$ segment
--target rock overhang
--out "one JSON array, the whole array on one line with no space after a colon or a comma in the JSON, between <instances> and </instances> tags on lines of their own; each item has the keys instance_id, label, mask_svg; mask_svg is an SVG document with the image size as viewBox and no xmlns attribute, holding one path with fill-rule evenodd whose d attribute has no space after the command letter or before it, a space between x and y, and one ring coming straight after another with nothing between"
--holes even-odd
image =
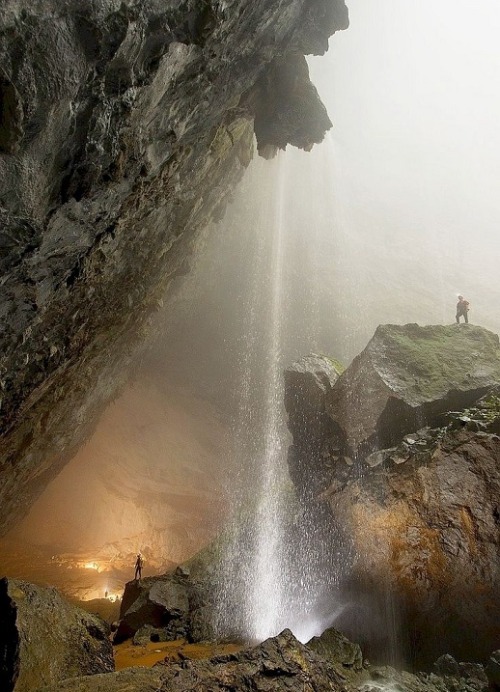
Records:
<instances>
[{"instance_id":1,"label":"rock overhang","mask_svg":"<svg viewBox=\"0 0 500 692\"><path fill-rule=\"evenodd\" d=\"M306 71L304 53L322 53L332 32L348 27L348 14L343 0L293 0L285 6L277 0L206 2L187 0L171 3L103 0L73 4L51 0L33 5L22 0L7 0L0 19L0 90L4 106L0 119L0 259L3 271L0 305L5 327L0 335L0 436L3 444L0 459L0 532L20 517L92 429L98 414L125 379L124 369L144 329L147 317L177 275L184 273L200 229L219 216L252 155L253 120L275 119L261 146L282 147L290 142L308 149L331 124ZM272 109L265 107L273 77L281 69L290 77L282 108L274 93ZM291 100L300 105L294 118L288 111Z\"/></svg>"}]
</instances>

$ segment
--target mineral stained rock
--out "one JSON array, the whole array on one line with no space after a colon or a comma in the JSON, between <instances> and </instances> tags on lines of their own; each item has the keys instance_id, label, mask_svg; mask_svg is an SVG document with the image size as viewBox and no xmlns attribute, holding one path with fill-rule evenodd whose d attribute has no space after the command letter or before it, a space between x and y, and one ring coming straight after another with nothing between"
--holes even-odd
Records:
<instances>
[{"instance_id":1,"label":"mineral stained rock","mask_svg":"<svg viewBox=\"0 0 500 692\"><path fill-rule=\"evenodd\" d=\"M53 685L64 678L110 672L114 670L113 654L107 625L98 618L72 606L63 600L55 589L47 589L24 582L4 579L0 580L0 689L4 692L34 692L44 685Z\"/></svg>"},{"instance_id":2,"label":"mineral stained rock","mask_svg":"<svg viewBox=\"0 0 500 692\"><path fill-rule=\"evenodd\" d=\"M253 154L254 122L263 149L294 145L306 148L321 140L331 123L307 74L304 54L325 52L329 35L349 24L344 0L228 0L179 0L175 2L122 0L43 1L4 0L0 17L0 311L0 533L16 521L90 433L101 410L120 387L135 344L144 336L149 315L176 276L186 272L200 230L219 217ZM279 74L287 77L279 93L273 87Z\"/></svg>"},{"instance_id":3,"label":"mineral stained rock","mask_svg":"<svg viewBox=\"0 0 500 692\"><path fill-rule=\"evenodd\" d=\"M68 679L55 685L44 687L38 692L185 692L189 690L193 692L297 692L375 692L381 690L404 690L408 692L487 692L489 684L483 667L477 664L457 663L453 673L412 674L398 671L390 667L372 667L362 663L360 648L332 630L304 646L286 629L280 634L253 648L235 654L223 655L204 660L185 660L180 663L160 663L151 669L127 669L114 673ZM317 653L315 645L320 645L321 652Z\"/></svg>"},{"instance_id":4,"label":"mineral stained rock","mask_svg":"<svg viewBox=\"0 0 500 692\"><path fill-rule=\"evenodd\" d=\"M456 325L446 326L424 326L411 325L380 325L369 344L342 375L328 398L327 411L338 428L339 438L352 454L390 447L404 435L427 425L434 427L444 424L443 413L470 405L500 381L500 346L498 336L480 327L469 325L463 328Z\"/></svg>"},{"instance_id":5,"label":"mineral stained rock","mask_svg":"<svg viewBox=\"0 0 500 692\"><path fill-rule=\"evenodd\" d=\"M318 424L309 423L313 409L308 389L304 392L303 417L294 386L286 393L291 426L294 442L289 455L291 474L311 512L319 505L328 507L327 528L342 526L349 541L350 578L346 590L355 602L365 602L391 628L419 663L429 664L440 654L450 653L462 660L484 660L500 639L500 437L495 434L494 408L482 400L477 415L491 422L473 421L471 415L457 416L454 424L442 413L469 404L500 382L498 337L478 327L391 327L380 327L366 349L339 378L325 395L330 424L325 416L323 400L317 407ZM316 377L313 365L308 381ZM348 634L357 638L361 635L348 629ZM347 455L354 448L358 455Z\"/></svg>"}]
</instances>

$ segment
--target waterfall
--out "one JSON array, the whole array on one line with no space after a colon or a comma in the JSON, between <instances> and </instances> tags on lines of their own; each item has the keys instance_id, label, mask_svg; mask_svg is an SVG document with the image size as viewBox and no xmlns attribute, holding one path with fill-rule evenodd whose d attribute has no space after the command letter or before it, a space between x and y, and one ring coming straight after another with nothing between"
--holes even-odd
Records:
<instances>
[{"instance_id":1,"label":"waterfall","mask_svg":"<svg viewBox=\"0 0 500 692\"><path fill-rule=\"evenodd\" d=\"M326 193L319 201L313 194L313 177L306 174L300 194L294 194L294 186L289 186L290 156L287 151L271 162L255 161L250 168L241 197L226 222L234 234L244 233L236 242L242 245L246 264L253 269L243 279L241 333L239 344L239 394L231 428L233 451L229 464L227 495L231 510L230 526L222 540L219 582L217 630L221 636L235 636L254 641L260 641L289 627L303 642L319 633L333 621L344 606L332 594L346 563L345 550L335 535L328 536L328 545L318 533L314 518L300 507L288 474L287 457L290 437L286 427L283 370L296 358L310 352L326 341L321 317L324 299L331 300L321 267L333 272L328 262L332 255L332 234L327 231L335 223L332 197ZM291 170L301 166L308 154L298 153ZM329 139L328 150L334 146Z\"/></svg>"}]
</instances>

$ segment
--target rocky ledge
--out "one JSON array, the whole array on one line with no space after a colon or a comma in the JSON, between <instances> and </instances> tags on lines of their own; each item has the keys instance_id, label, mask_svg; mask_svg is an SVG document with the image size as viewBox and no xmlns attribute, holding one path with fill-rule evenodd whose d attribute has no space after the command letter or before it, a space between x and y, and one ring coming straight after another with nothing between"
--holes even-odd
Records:
<instances>
[{"instance_id":1,"label":"rocky ledge","mask_svg":"<svg viewBox=\"0 0 500 692\"><path fill-rule=\"evenodd\" d=\"M143 337L148 317L175 277L185 272L200 229L221 216L230 193L252 157L254 131L263 156L289 144L309 149L332 125L308 74L304 54L325 52L329 36L349 24L344 0L227 0L179 0L175 2L123 0L5 0L0 19L0 295L0 533L13 524L89 434L99 413L120 386L133 344Z\"/></svg>"},{"instance_id":2,"label":"rocky ledge","mask_svg":"<svg viewBox=\"0 0 500 692\"><path fill-rule=\"evenodd\" d=\"M500 405L496 390L500 381L499 337L479 327L380 326L371 342L343 373L334 361L314 356L301 361L286 372L286 402L293 441L289 454L290 471L303 502L311 509L328 506L327 526L343 526L352 575L346 588L356 602L369 602L373 620L379 617L405 646L407 656L427 665L440 653L481 660L500 642L500 440L498 433Z\"/></svg>"}]
</instances>

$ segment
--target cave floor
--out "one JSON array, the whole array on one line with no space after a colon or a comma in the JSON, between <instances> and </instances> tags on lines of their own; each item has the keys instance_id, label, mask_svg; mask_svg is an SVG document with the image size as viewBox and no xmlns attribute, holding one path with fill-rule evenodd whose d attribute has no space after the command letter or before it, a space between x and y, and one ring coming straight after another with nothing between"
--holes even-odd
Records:
<instances>
[{"instance_id":1,"label":"cave floor","mask_svg":"<svg viewBox=\"0 0 500 692\"><path fill-rule=\"evenodd\" d=\"M225 644L206 643L196 644L190 644L184 640L156 643L152 642L142 645L135 645L129 640L114 647L116 670L137 666L150 667L159 662L165 660L169 662L177 662L187 659L195 660L206 659L223 654L236 653L243 649L243 645L229 643Z\"/></svg>"}]
</instances>

